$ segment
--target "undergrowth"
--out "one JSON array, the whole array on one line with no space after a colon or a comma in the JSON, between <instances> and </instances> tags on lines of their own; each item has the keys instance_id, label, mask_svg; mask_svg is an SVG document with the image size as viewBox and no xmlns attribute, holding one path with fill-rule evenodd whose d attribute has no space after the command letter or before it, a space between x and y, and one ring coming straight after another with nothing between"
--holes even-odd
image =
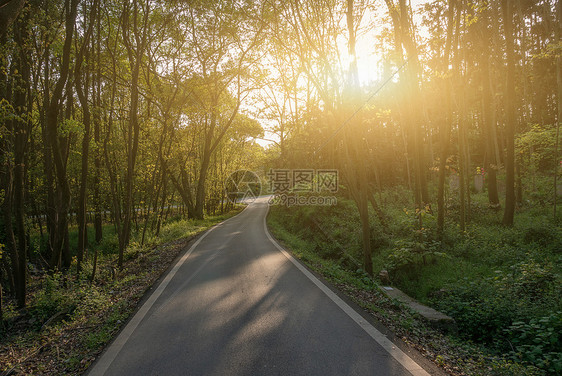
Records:
<instances>
[{"instance_id":1,"label":"undergrowth","mask_svg":"<svg viewBox=\"0 0 562 376\"><path fill-rule=\"evenodd\" d=\"M185 245L188 239L209 227L239 212L239 208L230 213L197 221L177 219L166 223L162 228L158 237L148 236L142 246L139 241L140 234L134 234L125 254L124 270L116 270L115 263L118 243L115 234L108 226L103 228L108 230L100 244L92 243L92 247L98 247L99 257L95 279L91 283L93 250L85 261L80 275L76 275L75 266L66 273L51 273L32 266L26 310L17 310L13 301L5 301L3 320L0 324L0 372L19 372L23 374L81 374L126 321L147 289L170 264ZM36 238L34 243L39 244L41 239Z\"/></svg>"},{"instance_id":2,"label":"undergrowth","mask_svg":"<svg viewBox=\"0 0 562 376\"><path fill-rule=\"evenodd\" d=\"M531 205L519 209L514 227L508 228L501 225L501 213L487 208L485 194L472 195L471 219L465 232L461 232L455 221L459 209L453 198L448 199L447 222L443 237L439 239L436 229L436 219L430 208L416 211L407 197L396 190L382 193L376 197L385 212L384 225L375 214L371 213L371 243L373 250L373 264L375 275L383 268L388 271L393 284L420 301L446 313L455 319L459 328L458 339L483 346L487 351L505 360L534 366L551 375L562 374L562 228L551 220L548 207L541 209ZM333 270L353 276L360 267L362 249L359 218L353 202L340 197L335 207L272 207L269 223L277 234L285 238L305 262L324 265L323 273L333 274Z\"/></svg>"}]
</instances>

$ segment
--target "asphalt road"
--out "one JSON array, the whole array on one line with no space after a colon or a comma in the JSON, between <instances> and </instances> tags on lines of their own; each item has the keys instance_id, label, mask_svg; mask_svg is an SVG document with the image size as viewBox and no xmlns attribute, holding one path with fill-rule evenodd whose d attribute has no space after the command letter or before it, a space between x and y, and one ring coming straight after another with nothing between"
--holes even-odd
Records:
<instances>
[{"instance_id":1,"label":"asphalt road","mask_svg":"<svg viewBox=\"0 0 562 376\"><path fill-rule=\"evenodd\" d=\"M266 201L262 198L247 207L241 214L226 221L204 234L183 256L144 303L115 340L92 367L89 375L380 375L429 375L425 371L295 260L271 238L265 227L265 218L268 208Z\"/></svg>"}]
</instances>

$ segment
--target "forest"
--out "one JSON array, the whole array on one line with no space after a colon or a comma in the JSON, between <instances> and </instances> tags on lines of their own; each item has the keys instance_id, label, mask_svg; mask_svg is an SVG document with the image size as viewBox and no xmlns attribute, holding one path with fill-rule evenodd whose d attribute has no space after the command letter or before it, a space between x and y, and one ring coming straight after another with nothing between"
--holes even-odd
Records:
<instances>
[{"instance_id":1,"label":"forest","mask_svg":"<svg viewBox=\"0 0 562 376\"><path fill-rule=\"evenodd\" d=\"M436 347L428 357L451 374L559 374L562 370L562 261L560 119L562 112L562 2L555 0L264 0L187 1L135 0L116 2L101 0L0 0L0 371L43 374L82 373L132 311L144 292L181 250L175 245L242 209L228 199L224 181L239 169L256 172L265 188L271 169L337 169L339 182L336 206L272 206L268 221L273 233L319 272L335 283L359 283L359 288L370 290L381 271L408 294L454 317L460 329L452 338L471 344L463 361ZM402 325L397 332L416 333L416 328Z\"/></svg>"}]
</instances>

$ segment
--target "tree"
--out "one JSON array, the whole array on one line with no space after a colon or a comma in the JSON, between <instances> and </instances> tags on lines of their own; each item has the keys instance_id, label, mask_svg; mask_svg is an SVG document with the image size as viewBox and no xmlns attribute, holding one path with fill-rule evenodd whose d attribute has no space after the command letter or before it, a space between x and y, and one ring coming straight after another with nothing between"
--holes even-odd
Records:
<instances>
[{"instance_id":1,"label":"tree","mask_svg":"<svg viewBox=\"0 0 562 376\"><path fill-rule=\"evenodd\" d=\"M15 21L25 4L26 0L0 0L0 40L3 40L7 31L12 23Z\"/></svg>"},{"instance_id":2,"label":"tree","mask_svg":"<svg viewBox=\"0 0 562 376\"><path fill-rule=\"evenodd\" d=\"M556 143L554 155L555 159L554 176L554 195L553 216L556 221L557 215L558 181L557 183L559 163L558 151L560 135L560 127L562 116L562 52L558 49L556 56L556 65L557 87L557 108L556 131ZM562 42L562 1L556 1L557 22L555 28L555 36L559 47Z\"/></svg>"},{"instance_id":3,"label":"tree","mask_svg":"<svg viewBox=\"0 0 562 376\"><path fill-rule=\"evenodd\" d=\"M200 161L192 176L186 171L184 166L179 166L180 179L173 177L174 184L179 191L188 207L190 216L203 219L206 196L206 187L211 161L225 135L239 114L240 106L251 87L248 79L250 71L255 63L255 47L261 43L263 30L265 25L260 19L261 8L255 3L239 4L233 1L219 3L207 2L179 6L175 11L182 17L183 24L187 25L183 37L189 47L190 54L184 57L194 62L193 69L189 74L193 89L191 95L199 108L191 119L202 137L199 151ZM199 37L205 35L205 40ZM187 61L181 64L186 66Z\"/></svg>"},{"instance_id":4,"label":"tree","mask_svg":"<svg viewBox=\"0 0 562 376\"><path fill-rule=\"evenodd\" d=\"M118 267L122 269L124 252L130 241L131 227L131 217L133 213L133 195L135 170L138 148L140 132L139 115L139 80L142 58L147 47L149 28L149 18L151 2L147 1L141 5L142 14L139 14L139 1L133 0L131 10L129 2L125 3L122 13L123 30L123 43L126 48L129 66L131 73L131 90L127 136L126 146L127 150L127 164L125 182L124 216L123 225L119 234L119 252ZM132 17L132 31L131 28L131 15Z\"/></svg>"},{"instance_id":5,"label":"tree","mask_svg":"<svg viewBox=\"0 0 562 376\"><path fill-rule=\"evenodd\" d=\"M74 34L74 27L77 11L78 0L66 0L64 8L65 16L65 33L62 57L60 65L60 73L46 110L45 138L44 142L48 149L44 159L47 166L54 165L55 180L57 191L55 202L57 219L53 221L51 231L54 241L51 245L51 256L50 265L52 269L69 268L71 261L68 239L68 217L71 201L71 194L67 174L67 167L63 153L64 149L59 138L58 126L64 92L70 72L71 60L71 51ZM71 94L67 91L66 96Z\"/></svg>"},{"instance_id":6,"label":"tree","mask_svg":"<svg viewBox=\"0 0 562 376\"><path fill-rule=\"evenodd\" d=\"M506 57L506 132L507 152L505 164L506 164L506 194L505 209L503 219L503 224L509 226L513 226L514 215L516 202L515 191L515 139L516 117L515 94L515 55L513 39L513 0L502 0L502 6L504 22Z\"/></svg>"},{"instance_id":7,"label":"tree","mask_svg":"<svg viewBox=\"0 0 562 376\"><path fill-rule=\"evenodd\" d=\"M97 0L94 0L91 6L90 13L88 18L89 24L83 39L82 45L78 54L74 72L75 80L75 87L82 109L83 116L84 132L82 141L81 172L77 214L78 226L77 273L80 273L85 250L87 243L87 229L86 225L87 207L87 196L88 168L91 133L91 122L92 118L90 109L89 96L89 76L87 73L84 82L82 80L82 70L83 60L89 58L91 51L91 47L90 40L93 34L94 26L97 22L99 4Z\"/></svg>"},{"instance_id":8,"label":"tree","mask_svg":"<svg viewBox=\"0 0 562 376\"><path fill-rule=\"evenodd\" d=\"M404 112L401 116L403 117L408 134L409 140L408 144L412 146L415 185L414 195L417 208L421 208L430 203L425 172L425 161L422 134L422 126L419 121L421 110L419 86L420 70L418 54L411 17L411 10L404 0L400 0L396 5L393 0L385 0L393 25L395 40L395 50L396 56L401 65L406 63L401 79L404 89L403 104L402 108ZM404 57L404 50L407 55Z\"/></svg>"},{"instance_id":9,"label":"tree","mask_svg":"<svg viewBox=\"0 0 562 376\"><path fill-rule=\"evenodd\" d=\"M442 66L440 68L445 79L443 83L446 102L446 109L447 113L445 119L441 122L440 135L440 143L441 151L439 167L438 194L437 200L438 208L438 233L440 238L442 238L444 228L445 216L445 179L451 133L452 112L451 95L452 97L449 67L450 57L453 34L454 19L455 9L452 0L449 0L447 6L447 27L445 47Z\"/></svg>"}]
</instances>

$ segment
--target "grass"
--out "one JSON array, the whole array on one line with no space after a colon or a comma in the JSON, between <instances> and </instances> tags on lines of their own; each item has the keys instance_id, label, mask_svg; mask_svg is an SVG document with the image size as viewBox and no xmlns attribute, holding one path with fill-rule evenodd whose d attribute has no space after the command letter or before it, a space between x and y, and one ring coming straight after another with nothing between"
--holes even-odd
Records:
<instances>
[{"instance_id":1,"label":"grass","mask_svg":"<svg viewBox=\"0 0 562 376\"><path fill-rule=\"evenodd\" d=\"M442 241L437 240L436 219L430 212L423 212L423 230L419 230L417 217L409 196L399 188L379 194L377 198L386 215L387 227L383 228L375 214L371 212L374 275L383 269L388 270L393 284L417 299L454 317L460 328L459 341L469 341L484 347L484 351L505 361L536 366L547 374L559 374L562 370L562 320L562 228L552 220L551 209L548 205L530 202L518 210L514 227L509 228L500 225L503 213L488 209L485 193L472 195L471 220L465 232L461 232L455 221L458 216L458 202L449 197L446 230ZM348 200L340 198L336 207L273 207L268 222L275 235L288 244L298 257L333 281L371 290L372 286L361 281L361 271L348 255L355 260L361 260L360 222L354 204ZM413 324L407 319L396 325L406 328Z\"/></svg>"}]
</instances>

